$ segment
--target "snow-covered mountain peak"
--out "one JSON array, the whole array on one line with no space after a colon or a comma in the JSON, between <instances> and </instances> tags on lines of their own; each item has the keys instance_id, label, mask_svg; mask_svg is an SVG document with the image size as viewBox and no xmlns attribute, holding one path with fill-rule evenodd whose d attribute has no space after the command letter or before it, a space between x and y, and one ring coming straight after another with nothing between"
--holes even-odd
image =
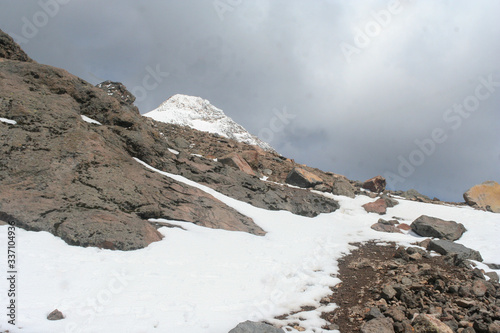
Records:
<instances>
[{"instance_id":1,"label":"snow-covered mountain peak","mask_svg":"<svg viewBox=\"0 0 500 333\"><path fill-rule=\"evenodd\" d=\"M212 105L208 100L199 97L177 94L164 101L158 108L143 115L158 121L191 127L197 130L218 134L224 137L252 145L256 145L267 151L274 151L270 144L266 143L250 133L240 125L224 114L222 110Z\"/></svg>"}]
</instances>

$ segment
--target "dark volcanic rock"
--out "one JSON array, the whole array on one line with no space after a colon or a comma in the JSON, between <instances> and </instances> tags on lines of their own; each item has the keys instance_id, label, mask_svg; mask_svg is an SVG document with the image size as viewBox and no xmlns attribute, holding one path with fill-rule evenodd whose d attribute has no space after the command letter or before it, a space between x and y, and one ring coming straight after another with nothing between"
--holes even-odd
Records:
<instances>
[{"instance_id":1,"label":"dark volcanic rock","mask_svg":"<svg viewBox=\"0 0 500 333\"><path fill-rule=\"evenodd\" d=\"M245 321L245 322L238 324L236 327L229 331L229 333L284 333L283 329L279 329L267 324L249 321Z\"/></svg>"},{"instance_id":2,"label":"dark volcanic rock","mask_svg":"<svg viewBox=\"0 0 500 333\"><path fill-rule=\"evenodd\" d=\"M449 240L453 241L459 239L466 230L463 224L452 221L447 221L437 218L423 215L412 222L411 227L414 232L421 236L427 237L431 237Z\"/></svg>"},{"instance_id":3,"label":"dark volcanic rock","mask_svg":"<svg viewBox=\"0 0 500 333\"><path fill-rule=\"evenodd\" d=\"M457 254L460 259L469 259L479 261L483 261L482 257L478 251L468 248L461 244L446 240L431 240L427 249L435 251L443 255L453 254L453 253Z\"/></svg>"},{"instance_id":4,"label":"dark volcanic rock","mask_svg":"<svg viewBox=\"0 0 500 333\"><path fill-rule=\"evenodd\" d=\"M301 168L296 167L291 170L286 179L286 183L303 188L309 188L322 183L322 179L312 173L305 170Z\"/></svg>"}]
</instances>

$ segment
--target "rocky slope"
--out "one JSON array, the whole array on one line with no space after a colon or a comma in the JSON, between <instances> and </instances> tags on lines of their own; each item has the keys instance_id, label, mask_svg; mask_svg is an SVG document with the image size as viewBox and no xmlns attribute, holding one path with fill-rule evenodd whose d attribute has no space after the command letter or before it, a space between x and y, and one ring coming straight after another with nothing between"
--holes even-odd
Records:
<instances>
[{"instance_id":1,"label":"rocky slope","mask_svg":"<svg viewBox=\"0 0 500 333\"><path fill-rule=\"evenodd\" d=\"M189 176L196 180L203 173L205 183L228 194L233 194L257 206L272 209L283 209L307 216L333 211L339 207L336 202L305 190L261 182L258 178L226 164L190 155L184 151L178 155L174 154L164 132L154 120L141 116L133 103L134 98L121 84L109 82L95 87L63 70L31 61L9 36L0 31L2 51L0 61L0 118L7 120L0 122L1 155L0 168L0 222L14 222L20 227L30 230L48 231L60 237L70 244L127 250L140 248L160 239L160 235L147 219L162 218L187 221L208 227L243 231L259 235L266 233L251 220L204 192L147 170L132 158L136 157L161 170Z\"/></svg>"}]
</instances>

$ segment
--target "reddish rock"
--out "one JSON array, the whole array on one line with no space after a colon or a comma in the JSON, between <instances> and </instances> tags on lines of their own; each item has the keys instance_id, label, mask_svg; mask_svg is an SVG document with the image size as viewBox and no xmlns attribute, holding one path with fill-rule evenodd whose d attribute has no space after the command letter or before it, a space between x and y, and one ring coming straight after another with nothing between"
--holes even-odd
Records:
<instances>
[{"instance_id":1,"label":"reddish rock","mask_svg":"<svg viewBox=\"0 0 500 333\"><path fill-rule=\"evenodd\" d=\"M405 223L402 223L396 226L399 229L407 231L411 229L410 225L409 225Z\"/></svg>"},{"instance_id":2,"label":"reddish rock","mask_svg":"<svg viewBox=\"0 0 500 333\"><path fill-rule=\"evenodd\" d=\"M231 153L217 160L226 165L239 169L239 170L244 172L247 174L255 176L255 173L248 163L239 155L236 153Z\"/></svg>"},{"instance_id":3,"label":"reddish rock","mask_svg":"<svg viewBox=\"0 0 500 333\"><path fill-rule=\"evenodd\" d=\"M386 183L386 179L381 176L377 176L365 181L362 186L362 188L369 190L373 192L378 193L383 192L385 189Z\"/></svg>"},{"instance_id":4,"label":"reddish rock","mask_svg":"<svg viewBox=\"0 0 500 333\"><path fill-rule=\"evenodd\" d=\"M368 212L376 213L382 215L386 213L387 205L386 201L384 199L380 198L379 199L373 202L365 204L362 207Z\"/></svg>"}]
</instances>

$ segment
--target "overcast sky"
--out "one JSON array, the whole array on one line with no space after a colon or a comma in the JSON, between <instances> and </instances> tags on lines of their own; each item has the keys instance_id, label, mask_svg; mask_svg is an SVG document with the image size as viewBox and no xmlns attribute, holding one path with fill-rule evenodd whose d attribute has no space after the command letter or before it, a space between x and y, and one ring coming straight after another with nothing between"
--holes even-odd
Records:
<instances>
[{"instance_id":1,"label":"overcast sky","mask_svg":"<svg viewBox=\"0 0 500 333\"><path fill-rule=\"evenodd\" d=\"M379 174L387 177L391 189L416 189L425 194L445 200L462 201L462 193L472 186L487 180L500 180L500 1L366 1L220 0L139 1L133 0L47 0L33 1L3 0L0 5L0 28L14 37L31 57L39 62L63 68L93 84L109 79L122 82L138 97L137 104L142 113L152 110L173 94L179 93L204 97L254 134L270 142L280 153L301 163L342 174L352 179L365 180Z\"/></svg>"}]
</instances>

